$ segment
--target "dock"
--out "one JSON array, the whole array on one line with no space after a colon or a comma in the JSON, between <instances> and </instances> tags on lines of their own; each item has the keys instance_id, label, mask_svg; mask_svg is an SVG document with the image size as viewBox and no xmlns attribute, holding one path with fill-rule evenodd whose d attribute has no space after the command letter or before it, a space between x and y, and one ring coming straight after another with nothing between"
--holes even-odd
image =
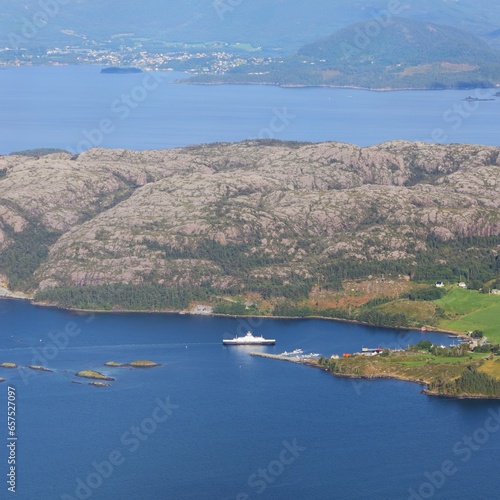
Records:
<instances>
[{"instance_id":1,"label":"dock","mask_svg":"<svg viewBox=\"0 0 500 500\"><path fill-rule=\"evenodd\" d=\"M260 357L279 360L291 362L301 364L306 364L311 361L316 361L316 358L313 358L305 356L304 355L291 357L291 356L278 355L272 354L255 352L251 352L250 355Z\"/></svg>"},{"instance_id":2,"label":"dock","mask_svg":"<svg viewBox=\"0 0 500 500\"><path fill-rule=\"evenodd\" d=\"M383 348L378 347L376 348L370 348L362 347L362 352L365 353L378 353L383 352Z\"/></svg>"}]
</instances>

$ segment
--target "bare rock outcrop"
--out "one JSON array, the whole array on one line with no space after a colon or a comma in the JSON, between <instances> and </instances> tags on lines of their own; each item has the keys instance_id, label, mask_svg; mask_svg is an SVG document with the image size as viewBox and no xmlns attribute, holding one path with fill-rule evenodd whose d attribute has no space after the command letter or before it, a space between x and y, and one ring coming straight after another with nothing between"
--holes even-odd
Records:
<instances>
[{"instance_id":1,"label":"bare rock outcrop","mask_svg":"<svg viewBox=\"0 0 500 500\"><path fill-rule=\"evenodd\" d=\"M9 247L29 224L38 224L60 235L48 248L48 255L35 272L35 280L41 288L63 285L158 282L163 284L214 283L226 285L245 280L234 274L220 247L245 252L252 264L247 276L310 274L310 267L337 258L365 261L410 259L419 251L425 250L428 235L447 241L466 236L500 235L500 148L468 145L437 145L396 141L365 148L336 142L316 144L269 141L248 141L234 144L213 144L161 151L91 150L76 157L61 152L39 158L0 156L0 251Z\"/></svg>"}]
</instances>

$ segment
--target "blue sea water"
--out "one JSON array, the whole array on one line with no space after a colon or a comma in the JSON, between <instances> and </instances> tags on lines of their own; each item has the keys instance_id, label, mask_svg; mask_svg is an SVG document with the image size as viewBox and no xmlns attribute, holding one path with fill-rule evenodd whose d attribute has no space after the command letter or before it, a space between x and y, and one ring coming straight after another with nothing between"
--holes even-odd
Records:
<instances>
[{"instance_id":1,"label":"blue sea water","mask_svg":"<svg viewBox=\"0 0 500 500\"><path fill-rule=\"evenodd\" d=\"M100 314L93 316L34 306L20 301L0 300L0 360L23 365L45 363L54 373L3 369L0 374L8 380L0 386L0 400L7 406L7 386L15 387L17 395L17 494L13 497L25 500L86 498L108 500L163 499L269 499L278 500L325 499L408 499L412 490L444 499L498 499L497 487L500 434L495 426L484 429L491 412L500 413L500 402L441 399L424 396L418 384L391 380L366 381L336 378L320 370L294 364L249 356L249 347L224 347L220 341L249 329L277 340L276 346L258 347L260 351L276 353L297 348L325 355L359 350L363 346L403 346L425 338L442 344L453 341L443 334L400 331L324 320L243 319L156 314ZM73 374L82 369L96 369L116 378L109 388L93 387ZM163 366L149 369L107 368L101 365L107 361L128 362L135 359L152 359ZM0 468L7 474L7 447L0 455ZM5 444L8 430L3 417L0 432ZM446 462L453 462L449 476L441 472ZM3 481L1 498L7 498L7 483Z\"/></svg>"},{"instance_id":2,"label":"blue sea water","mask_svg":"<svg viewBox=\"0 0 500 500\"><path fill-rule=\"evenodd\" d=\"M32 306L24 302L0 300L0 361L48 365L54 373L1 369L0 400L1 409L0 439L7 443L7 389L13 385L17 394L17 491L14 498L51 500L220 499L326 500L333 499L498 499L497 486L500 437L494 418L500 410L497 401L464 401L426 397L417 384L390 380L359 381L335 378L321 370L249 356L247 348L224 348L220 340L248 330L278 339L275 347L261 347L262 352L280 352L297 348L326 355L354 351L363 346L401 347L426 337L438 343L452 342L445 336L315 320L250 320L153 314L107 314L91 316ZM98 67L21 68L0 69L0 154L36 147L59 147L77 152L89 146L153 149L216 141L230 141L258 137L313 141L334 140L366 145L397 139L498 145L500 126L498 119L499 100L467 104L462 100L469 94L487 98L487 91L450 91L374 92L346 89L176 85L171 82L184 75L163 72L159 84L152 75L101 75ZM118 379L108 388L91 387L73 374L82 369L99 369ZM163 363L161 367L142 370L102 367L105 361L125 362L143 358ZM7 498L8 449L2 445L0 498Z\"/></svg>"},{"instance_id":3,"label":"blue sea water","mask_svg":"<svg viewBox=\"0 0 500 500\"><path fill-rule=\"evenodd\" d=\"M361 90L321 88L281 88L273 86L242 85L228 86L179 85L172 82L187 76L176 72L161 72L121 75L102 75L98 66L75 67L34 67L4 68L0 70L0 154L38 147L57 147L79 152L91 146L137 149L159 149L218 141L234 141L252 138L269 138L304 141L342 141L364 146L397 139L452 143L452 142L500 145L500 100L473 102L462 101L469 95L481 98L493 97L494 90L422 91L374 92Z\"/></svg>"}]
</instances>

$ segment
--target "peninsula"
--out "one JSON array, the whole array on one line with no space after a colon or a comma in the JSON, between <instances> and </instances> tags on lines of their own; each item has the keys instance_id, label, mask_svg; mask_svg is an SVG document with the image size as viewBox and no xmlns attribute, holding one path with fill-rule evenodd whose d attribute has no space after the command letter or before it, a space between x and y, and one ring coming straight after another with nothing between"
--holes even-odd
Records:
<instances>
[{"instance_id":1,"label":"peninsula","mask_svg":"<svg viewBox=\"0 0 500 500\"><path fill-rule=\"evenodd\" d=\"M342 358L338 356L315 358L300 357L292 358L288 356L252 353L252 355L298 363L323 369L336 376L360 379L390 378L418 383L427 386L422 392L428 395L459 398L478 399L500 399L500 346L486 346L471 353L468 344L463 344L449 348L433 345L428 341L423 341L404 350L393 351L386 349L375 352L363 352L355 354L344 354Z\"/></svg>"}]
</instances>

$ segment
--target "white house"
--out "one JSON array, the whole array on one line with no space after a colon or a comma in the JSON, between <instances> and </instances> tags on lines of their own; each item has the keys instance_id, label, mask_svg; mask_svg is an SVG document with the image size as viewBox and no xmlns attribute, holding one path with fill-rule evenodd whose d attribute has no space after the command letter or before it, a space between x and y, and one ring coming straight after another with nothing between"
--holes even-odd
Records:
<instances>
[{"instance_id":1,"label":"white house","mask_svg":"<svg viewBox=\"0 0 500 500\"><path fill-rule=\"evenodd\" d=\"M462 288L467 289L467 284L465 282L461 282L457 285Z\"/></svg>"},{"instance_id":2,"label":"white house","mask_svg":"<svg viewBox=\"0 0 500 500\"><path fill-rule=\"evenodd\" d=\"M436 287L440 288L444 287L444 283L441 281L437 281L435 284Z\"/></svg>"}]
</instances>

